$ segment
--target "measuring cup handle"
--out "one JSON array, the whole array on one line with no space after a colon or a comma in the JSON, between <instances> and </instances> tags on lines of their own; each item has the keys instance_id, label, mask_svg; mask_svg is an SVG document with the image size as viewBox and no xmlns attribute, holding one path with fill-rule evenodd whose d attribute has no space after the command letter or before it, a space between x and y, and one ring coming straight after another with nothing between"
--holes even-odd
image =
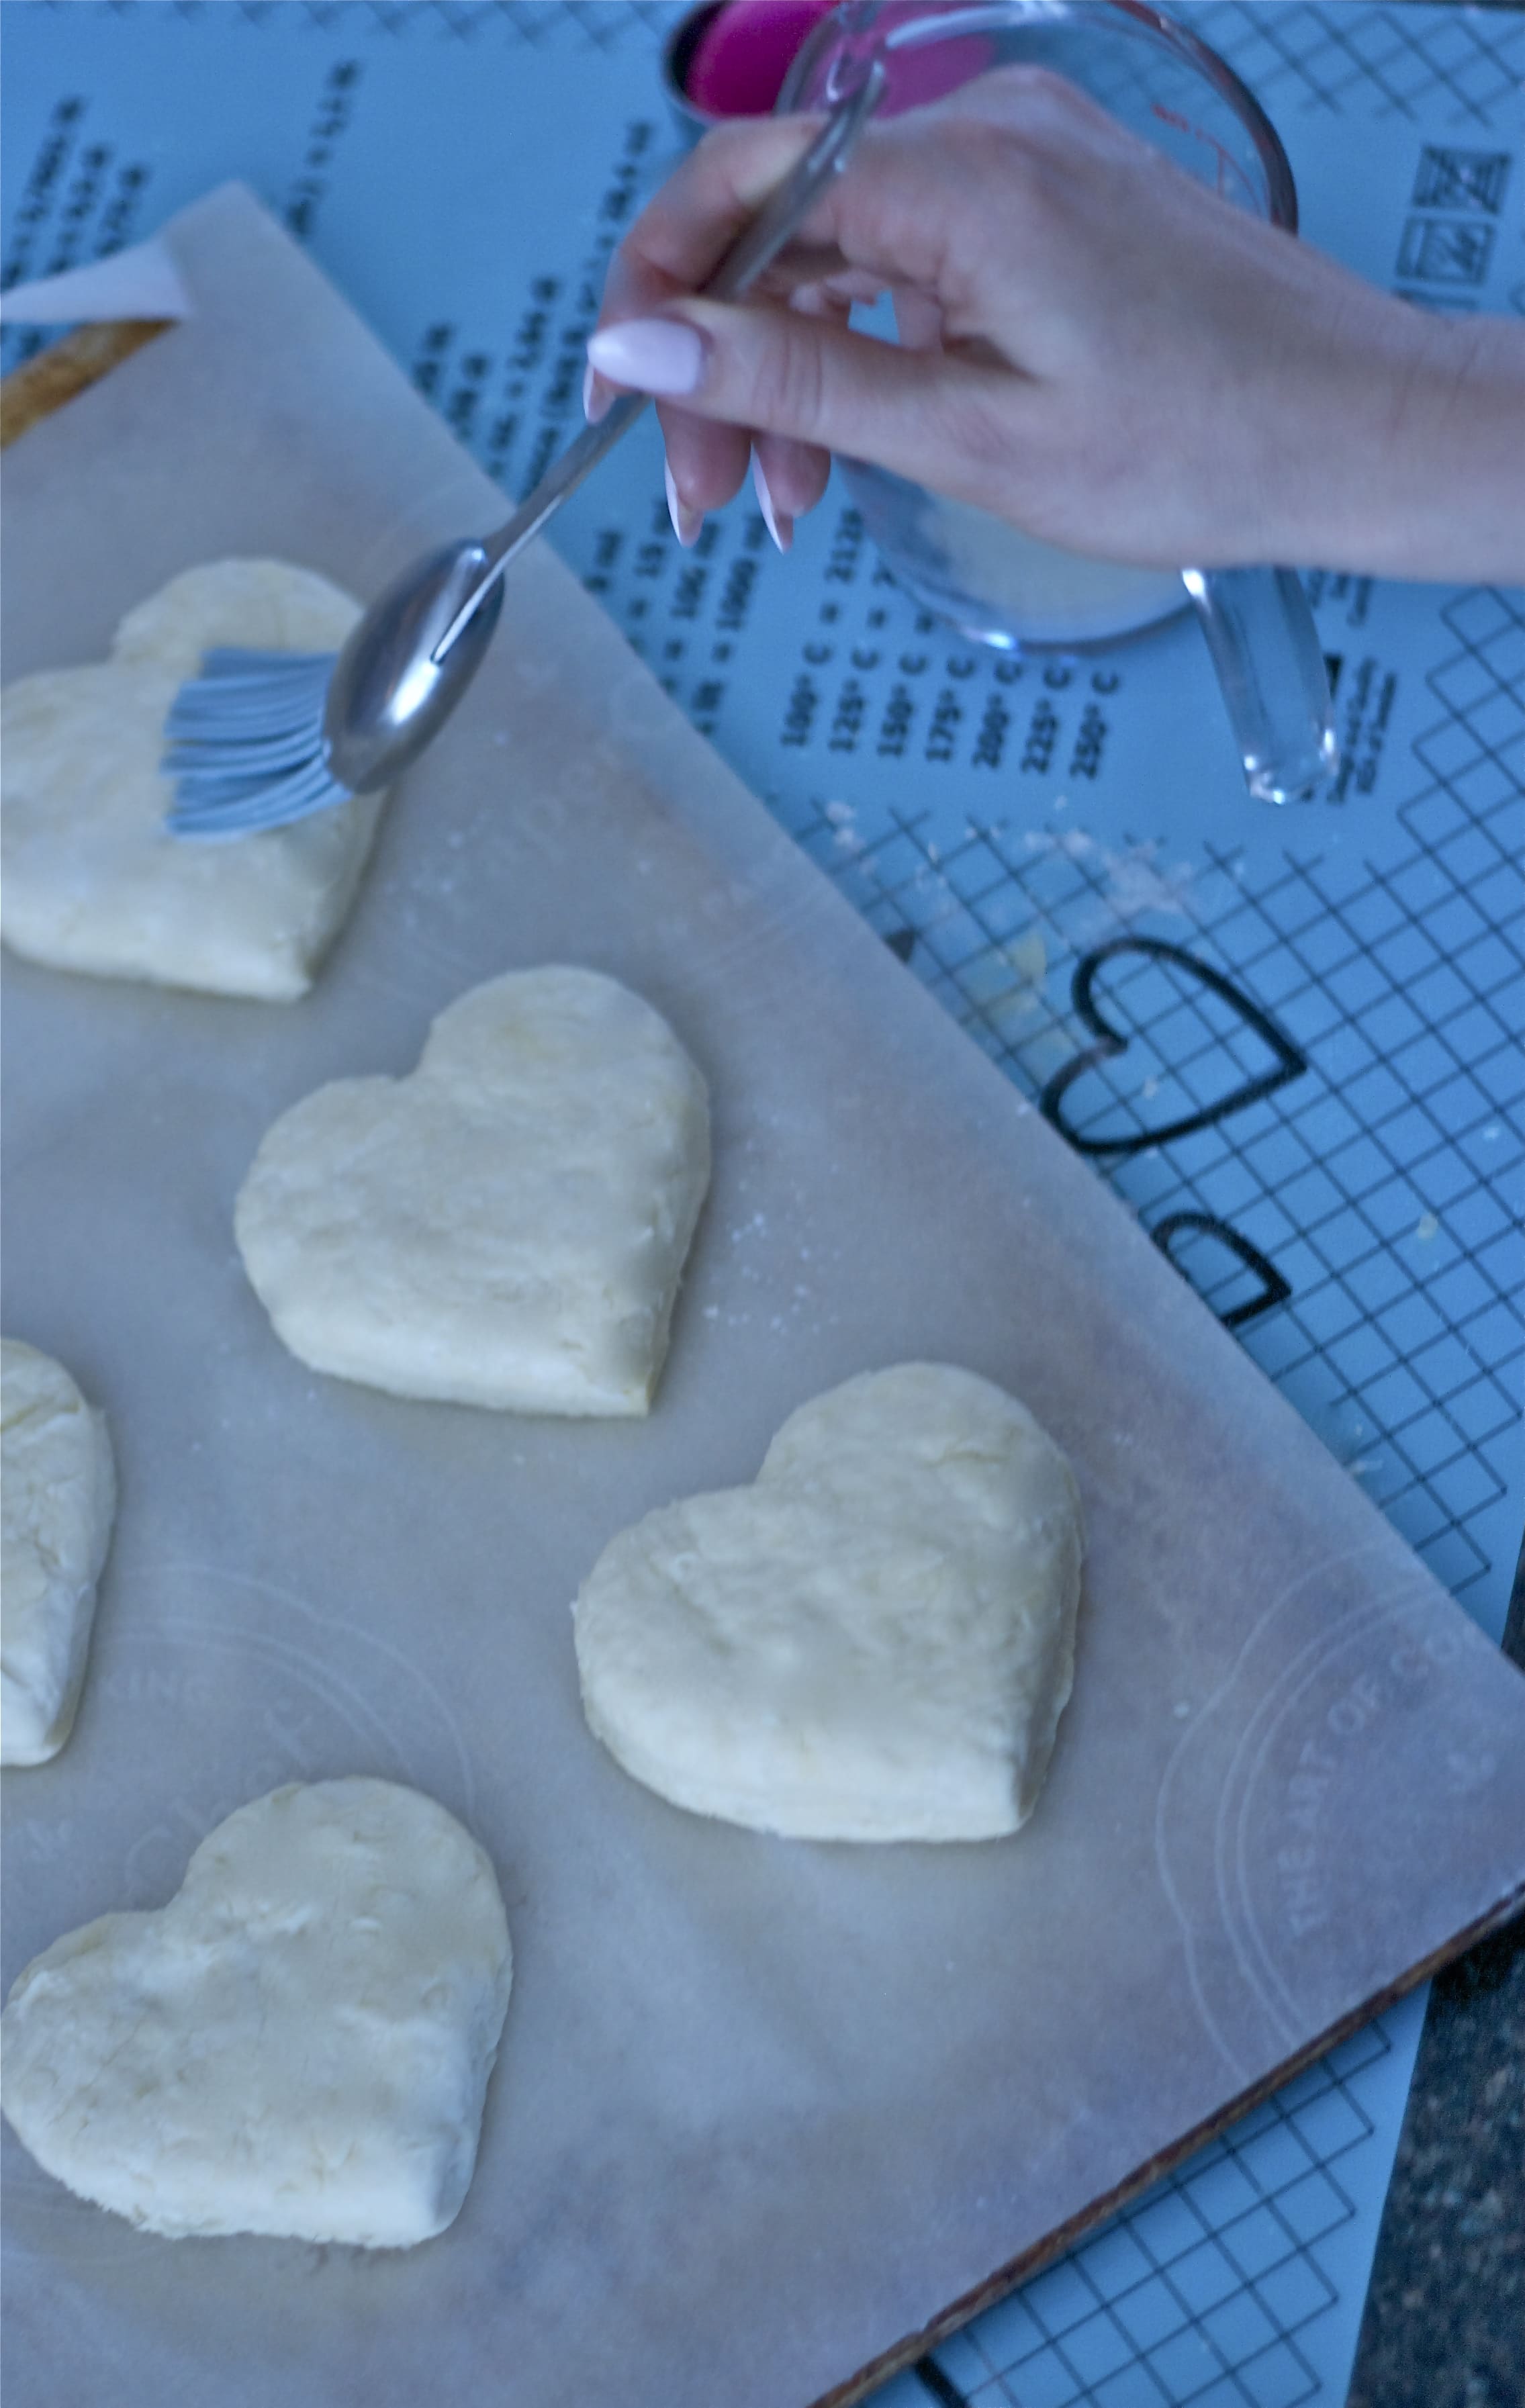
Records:
<instances>
[{"instance_id":1,"label":"measuring cup handle","mask_svg":"<svg viewBox=\"0 0 1525 2408\"><path fill-rule=\"evenodd\" d=\"M1331 690L1313 614L1297 576L1287 568L1258 566L1211 570L1183 569L1183 579L1203 630L1236 738L1249 792L1255 798L1278 804L1311 797L1334 772L1340 760Z\"/></svg>"}]
</instances>

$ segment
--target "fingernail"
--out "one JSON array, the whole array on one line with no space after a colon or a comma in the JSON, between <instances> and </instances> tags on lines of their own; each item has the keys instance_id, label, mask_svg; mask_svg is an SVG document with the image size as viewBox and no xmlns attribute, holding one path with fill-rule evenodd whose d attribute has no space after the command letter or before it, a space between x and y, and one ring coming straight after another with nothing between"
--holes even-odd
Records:
<instances>
[{"instance_id":1,"label":"fingernail","mask_svg":"<svg viewBox=\"0 0 1525 2408\"><path fill-rule=\"evenodd\" d=\"M612 395L598 381L591 361L585 368L583 389L583 405L585 421L590 424L596 424L606 415L611 405Z\"/></svg>"},{"instance_id":2,"label":"fingernail","mask_svg":"<svg viewBox=\"0 0 1525 2408\"><path fill-rule=\"evenodd\" d=\"M793 516L777 513L759 457L754 452L752 466L754 484L760 510L771 539L781 553L786 553L792 546L794 523Z\"/></svg>"},{"instance_id":3,"label":"fingernail","mask_svg":"<svg viewBox=\"0 0 1525 2408\"><path fill-rule=\"evenodd\" d=\"M591 338L587 347L590 363L602 375L634 390L661 394L680 394L694 392L701 380L705 351L699 335L690 326L675 320L636 320L599 329Z\"/></svg>"},{"instance_id":4,"label":"fingernail","mask_svg":"<svg viewBox=\"0 0 1525 2408\"><path fill-rule=\"evenodd\" d=\"M679 545L684 549L693 548L704 523L704 514L689 508L683 503L678 494L669 466L664 465L665 485L669 516Z\"/></svg>"}]
</instances>

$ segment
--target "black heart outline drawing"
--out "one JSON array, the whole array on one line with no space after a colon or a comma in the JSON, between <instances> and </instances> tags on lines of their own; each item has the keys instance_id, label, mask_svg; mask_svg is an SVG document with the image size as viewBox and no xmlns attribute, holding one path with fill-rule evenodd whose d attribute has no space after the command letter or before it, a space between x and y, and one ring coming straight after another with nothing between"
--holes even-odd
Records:
<instances>
[{"instance_id":1,"label":"black heart outline drawing","mask_svg":"<svg viewBox=\"0 0 1525 2408\"><path fill-rule=\"evenodd\" d=\"M1238 1327L1288 1301L1293 1293L1291 1284L1269 1258L1239 1231L1210 1213L1185 1210L1166 1216L1149 1232L1155 1243L1189 1285L1197 1286L1176 1259L1170 1241L1179 1231L1193 1230L1208 1236L1224 1246L1261 1280L1261 1293L1216 1316L1226 1328Z\"/></svg>"},{"instance_id":2,"label":"black heart outline drawing","mask_svg":"<svg viewBox=\"0 0 1525 2408\"><path fill-rule=\"evenodd\" d=\"M1072 999L1079 1019L1097 1035L1099 1042L1074 1057L1047 1082L1040 1096L1040 1110L1077 1151L1089 1154L1130 1155L1203 1129L1261 1099L1306 1072L1307 1058L1277 1025L1224 975L1174 944L1148 937L1126 936L1110 940L1085 956L1078 964L1072 982ZM1064 1117L1061 1100L1072 1083L1088 1068L1126 1052L1138 1031L1129 1034L1109 1024L1093 997L1096 977L1108 961L1127 952L1174 963L1230 1006L1276 1056L1275 1068L1235 1088L1201 1111L1131 1137L1088 1139L1075 1132Z\"/></svg>"}]
</instances>

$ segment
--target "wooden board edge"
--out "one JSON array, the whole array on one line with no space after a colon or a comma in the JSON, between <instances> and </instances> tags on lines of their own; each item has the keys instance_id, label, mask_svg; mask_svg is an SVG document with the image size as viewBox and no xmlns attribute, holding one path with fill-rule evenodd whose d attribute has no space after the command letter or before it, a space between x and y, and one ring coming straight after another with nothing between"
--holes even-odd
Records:
<instances>
[{"instance_id":1,"label":"wooden board edge","mask_svg":"<svg viewBox=\"0 0 1525 2408\"><path fill-rule=\"evenodd\" d=\"M8 445L178 322L172 319L112 320L80 326L27 361L0 380L0 450Z\"/></svg>"},{"instance_id":2,"label":"wooden board edge","mask_svg":"<svg viewBox=\"0 0 1525 2408\"><path fill-rule=\"evenodd\" d=\"M902 2370L919 2367L928 2352L1069 2251L1083 2239L1309 2066L1480 1942L1525 1914L1525 1887L1521 1887L1349 2012L1115 2186L959 2299L914 2335L910 2335L811 2403L811 2408L851 2408ZM923 2378L930 2401L957 2396L933 2364Z\"/></svg>"}]
</instances>

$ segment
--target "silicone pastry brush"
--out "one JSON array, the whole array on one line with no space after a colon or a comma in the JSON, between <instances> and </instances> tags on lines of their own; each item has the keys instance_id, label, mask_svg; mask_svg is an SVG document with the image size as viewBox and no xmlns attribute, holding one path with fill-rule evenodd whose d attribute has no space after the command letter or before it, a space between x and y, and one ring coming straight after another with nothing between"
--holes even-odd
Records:
<instances>
[{"instance_id":1,"label":"silicone pastry brush","mask_svg":"<svg viewBox=\"0 0 1525 2408\"><path fill-rule=\"evenodd\" d=\"M176 798L165 824L177 837L227 839L289 824L388 783L425 749L464 695L486 651L501 609L503 572L648 407L644 395L626 394L575 440L503 526L486 538L459 540L416 561L370 606L338 655L260 652L223 647L207 652L198 677L182 686L168 712L164 769L176 780ZM842 169L884 92L885 69L871 58L851 79L815 141L727 255L704 293L724 301L740 297L785 245L829 179Z\"/></svg>"}]
</instances>

